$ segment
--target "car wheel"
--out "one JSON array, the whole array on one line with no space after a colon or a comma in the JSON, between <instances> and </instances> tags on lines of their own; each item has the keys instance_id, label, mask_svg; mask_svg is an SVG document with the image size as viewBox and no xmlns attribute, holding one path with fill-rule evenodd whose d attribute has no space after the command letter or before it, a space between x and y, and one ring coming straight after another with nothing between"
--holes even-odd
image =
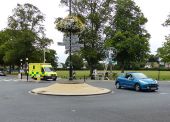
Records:
<instances>
[{"instance_id":1,"label":"car wheel","mask_svg":"<svg viewBox=\"0 0 170 122\"><path fill-rule=\"evenodd\" d=\"M56 81L56 78L54 78L53 81Z\"/></svg>"},{"instance_id":2,"label":"car wheel","mask_svg":"<svg viewBox=\"0 0 170 122\"><path fill-rule=\"evenodd\" d=\"M120 83L118 81L116 84L116 88L119 89L121 88Z\"/></svg>"},{"instance_id":3,"label":"car wheel","mask_svg":"<svg viewBox=\"0 0 170 122\"><path fill-rule=\"evenodd\" d=\"M138 91L140 91L140 85L138 84L135 85L135 90Z\"/></svg>"}]
</instances>

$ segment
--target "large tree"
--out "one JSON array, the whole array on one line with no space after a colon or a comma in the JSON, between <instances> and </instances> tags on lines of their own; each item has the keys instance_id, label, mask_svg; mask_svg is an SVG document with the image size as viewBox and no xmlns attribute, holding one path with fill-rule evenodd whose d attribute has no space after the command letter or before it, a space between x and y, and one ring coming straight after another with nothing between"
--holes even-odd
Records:
<instances>
[{"instance_id":1,"label":"large tree","mask_svg":"<svg viewBox=\"0 0 170 122\"><path fill-rule=\"evenodd\" d=\"M14 30L19 30L21 31L28 30L32 32L37 36L35 40L34 41L34 46L41 47L43 47L48 45L53 41L45 37L45 29L43 23L45 20L45 18L43 14L37 7L31 4L27 3L23 5L19 4L17 4L17 7L13 9L13 15L8 18L8 28Z\"/></svg>"},{"instance_id":2,"label":"large tree","mask_svg":"<svg viewBox=\"0 0 170 122\"><path fill-rule=\"evenodd\" d=\"M7 30L1 31L2 35L0 35L0 36L4 41L4 42L0 47L0 49L3 54L3 58L2 58L5 63L8 64L19 64L19 60L24 57L30 57L30 56L35 49L32 45L32 44L35 39L35 34L30 31L26 30L22 31L6 29Z\"/></svg>"},{"instance_id":3,"label":"large tree","mask_svg":"<svg viewBox=\"0 0 170 122\"><path fill-rule=\"evenodd\" d=\"M96 67L99 61L102 60L103 56L104 40L103 31L108 21L108 18L111 12L112 12L113 4L113 0L82 0L78 2L73 0L72 1L72 10L73 14L79 15L80 19L85 23L85 27L84 31L80 34L80 43L84 44L84 48L81 51L83 58L85 58L90 68L91 73L92 75L92 72ZM67 0L61 0L61 2L67 4L65 5L69 5Z\"/></svg>"},{"instance_id":4,"label":"large tree","mask_svg":"<svg viewBox=\"0 0 170 122\"><path fill-rule=\"evenodd\" d=\"M4 50L2 48L4 44L8 37L4 32L5 31L0 31L0 65L4 65L5 63L3 59L3 58L5 54Z\"/></svg>"},{"instance_id":5,"label":"large tree","mask_svg":"<svg viewBox=\"0 0 170 122\"><path fill-rule=\"evenodd\" d=\"M13 15L11 16L9 16L8 21L8 26L10 29L19 30L30 30L35 33L41 35L39 34L44 35L44 31L45 31L43 23L45 19L44 15L41 12L37 7L31 4L27 3L23 5L19 4L17 4L17 7L13 9Z\"/></svg>"},{"instance_id":6,"label":"large tree","mask_svg":"<svg viewBox=\"0 0 170 122\"><path fill-rule=\"evenodd\" d=\"M169 35L165 37L166 42L163 43L162 47L158 48L157 52L159 57L163 60L162 61L169 63L170 63L170 35ZM170 25L170 13L167 18L163 24L164 27L169 27Z\"/></svg>"},{"instance_id":7,"label":"large tree","mask_svg":"<svg viewBox=\"0 0 170 122\"><path fill-rule=\"evenodd\" d=\"M38 8L31 4L27 3L23 5L17 3L17 7L13 9L13 13L12 16L9 16L8 21L8 26L0 35L0 40L4 40L3 44L0 47L1 51L2 49L4 51L0 55L5 63L8 64L19 64L19 60L22 59L26 59L27 57L29 58L29 62L41 62L43 58L43 48L46 48L54 41L46 37L43 23L45 18L44 16ZM55 56L56 53L51 53ZM0 62L2 62L1 59Z\"/></svg>"},{"instance_id":8,"label":"large tree","mask_svg":"<svg viewBox=\"0 0 170 122\"><path fill-rule=\"evenodd\" d=\"M124 72L124 69L125 65L130 65L130 63L135 62L139 63L144 61L147 56L149 52L149 38L150 36L145 29L144 26L147 21L140 9L135 3L133 0L116 0L115 3L115 13L113 13L113 17L111 17L109 26L105 29L106 37L106 46L110 47L111 46L115 47L116 48L118 53L116 59L121 66L121 71Z\"/></svg>"},{"instance_id":9,"label":"large tree","mask_svg":"<svg viewBox=\"0 0 170 122\"><path fill-rule=\"evenodd\" d=\"M158 47L157 53L158 55L162 60L163 61L167 63L170 63L170 37L166 37L166 42L164 42L163 46L159 48Z\"/></svg>"}]
</instances>

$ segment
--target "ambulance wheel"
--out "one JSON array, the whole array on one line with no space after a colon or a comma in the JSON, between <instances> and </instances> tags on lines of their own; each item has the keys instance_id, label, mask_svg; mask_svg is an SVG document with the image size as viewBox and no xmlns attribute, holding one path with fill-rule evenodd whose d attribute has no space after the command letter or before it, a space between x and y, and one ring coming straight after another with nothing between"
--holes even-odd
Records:
<instances>
[{"instance_id":1,"label":"ambulance wheel","mask_svg":"<svg viewBox=\"0 0 170 122\"><path fill-rule=\"evenodd\" d=\"M55 81L57 80L57 76L52 80Z\"/></svg>"},{"instance_id":2,"label":"ambulance wheel","mask_svg":"<svg viewBox=\"0 0 170 122\"><path fill-rule=\"evenodd\" d=\"M43 80L47 81L49 79L47 77L43 77Z\"/></svg>"},{"instance_id":3,"label":"ambulance wheel","mask_svg":"<svg viewBox=\"0 0 170 122\"><path fill-rule=\"evenodd\" d=\"M38 79L33 76L32 79L36 80Z\"/></svg>"}]
</instances>

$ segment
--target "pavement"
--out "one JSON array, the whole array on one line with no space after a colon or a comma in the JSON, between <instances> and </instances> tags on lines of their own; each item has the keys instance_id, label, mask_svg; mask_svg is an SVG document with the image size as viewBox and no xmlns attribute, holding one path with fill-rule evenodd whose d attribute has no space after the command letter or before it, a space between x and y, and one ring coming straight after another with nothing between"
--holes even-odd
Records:
<instances>
[{"instance_id":1,"label":"pavement","mask_svg":"<svg viewBox=\"0 0 170 122\"><path fill-rule=\"evenodd\" d=\"M49 86L45 87L38 88L31 90L32 93L39 94L50 95L54 95L71 96L82 96L93 95L97 95L109 93L111 92L111 90L104 88L99 87L95 87L84 82L79 80L78 81L76 80L70 81L62 79L61 79L57 81L58 83L53 84Z\"/></svg>"}]
</instances>

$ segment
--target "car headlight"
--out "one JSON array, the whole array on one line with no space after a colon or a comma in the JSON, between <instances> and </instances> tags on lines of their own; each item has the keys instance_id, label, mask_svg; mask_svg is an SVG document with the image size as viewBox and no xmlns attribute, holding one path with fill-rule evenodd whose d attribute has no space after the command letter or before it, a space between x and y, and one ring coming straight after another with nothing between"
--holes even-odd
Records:
<instances>
[{"instance_id":1,"label":"car headlight","mask_svg":"<svg viewBox=\"0 0 170 122\"><path fill-rule=\"evenodd\" d=\"M146 84L148 83L142 80L140 80L138 81L144 84Z\"/></svg>"},{"instance_id":2,"label":"car headlight","mask_svg":"<svg viewBox=\"0 0 170 122\"><path fill-rule=\"evenodd\" d=\"M158 82L156 79L155 81L156 85Z\"/></svg>"}]
</instances>

